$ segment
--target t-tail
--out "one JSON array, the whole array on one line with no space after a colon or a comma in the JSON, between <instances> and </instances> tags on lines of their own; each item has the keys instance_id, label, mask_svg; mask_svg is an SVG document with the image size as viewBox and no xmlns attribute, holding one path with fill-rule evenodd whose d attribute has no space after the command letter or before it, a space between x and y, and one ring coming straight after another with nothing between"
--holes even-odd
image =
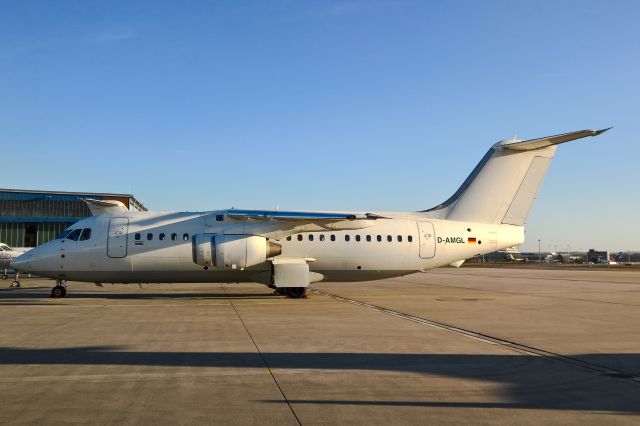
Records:
<instances>
[{"instance_id":1,"label":"t-tail","mask_svg":"<svg viewBox=\"0 0 640 426\"><path fill-rule=\"evenodd\" d=\"M448 220L479 223L496 224L524 225L531 207L556 150L556 145L589 136L597 136L611 128L600 130L584 130L530 140L522 141L516 139L499 142L493 145L452 197L440 205L428 210Z\"/></svg>"}]
</instances>

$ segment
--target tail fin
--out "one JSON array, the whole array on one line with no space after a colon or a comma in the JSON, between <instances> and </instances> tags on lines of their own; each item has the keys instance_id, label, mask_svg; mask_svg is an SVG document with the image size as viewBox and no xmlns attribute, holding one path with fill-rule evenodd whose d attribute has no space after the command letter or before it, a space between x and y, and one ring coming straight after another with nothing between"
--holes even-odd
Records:
<instances>
[{"instance_id":1,"label":"tail fin","mask_svg":"<svg viewBox=\"0 0 640 426\"><path fill-rule=\"evenodd\" d=\"M461 221L500 224L524 225L526 218L556 150L556 145L589 136L596 136L608 130L584 130L525 141L512 140L504 141L494 144L453 196L443 203L427 211L440 211L445 219Z\"/></svg>"}]
</instances>

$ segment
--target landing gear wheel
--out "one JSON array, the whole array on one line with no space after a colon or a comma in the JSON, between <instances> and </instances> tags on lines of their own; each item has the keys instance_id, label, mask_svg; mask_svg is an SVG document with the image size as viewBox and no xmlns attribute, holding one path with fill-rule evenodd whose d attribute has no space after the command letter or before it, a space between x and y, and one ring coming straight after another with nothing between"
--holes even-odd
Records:
<instances>
[{"instance_id":1,"label":"landing gear wheel","mask_svg":"<svg viewBox=\"0 0 640 426\"><path fill-rule=\"evenodd\" d=\"M306 288L304 287L291 287L287 288L287 295L291 298L295 298L295 299L304 297L306 292Z\"/></svg>"},{"instance_id":2,"label":"landing gear wheel","mask_svg":"<svg viewBox=\"0 0 640 426\"><path fill-rule=\"evenodd\" d=\"M61 298L65 297L66 293L66 288L61 285L57 285L51 289L51 298Z\"/></svg>"},{"instance_id":3,"label":"landing gear wheel","mask_svg":"<svg viewBox=\"0 0 640 426\"><path fill-rule=\"evenodd\" d=\"M11 283L10 288L20 288L20 282L16 280L15 280Z\"/></svg>"},{"instance_id":4,"label":"landing gear wheel","mask_svg":"<svg viewBox=\"0 0 640 426\"><path fill-rule=\"evenodd\" d=\"M288 294L287 289L288 288L284 288L280 287L282 288L276 288L275 291L277 294L282 295L284 296Z\"/></svg>"}]
</instances>

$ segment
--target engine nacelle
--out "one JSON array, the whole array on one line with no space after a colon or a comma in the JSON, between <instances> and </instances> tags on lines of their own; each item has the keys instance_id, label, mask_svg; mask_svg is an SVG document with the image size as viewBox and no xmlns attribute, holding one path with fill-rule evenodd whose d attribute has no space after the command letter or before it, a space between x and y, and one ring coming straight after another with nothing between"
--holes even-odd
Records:
<instances>
[{"instance_id":1,"label":"engine nacelle","mask_svg":"<svg viewBox=\"0 0 640 426\"><path fill-rule=\"evenodd\" d=\"M259 264L265 262L267 258L279 255L281 252L281 246L275 243L269 242L265 237L244 235L227 235L217 234L213 235L203 234L196 234L192 240L192 248L193 262L206 268L212 266L217 268L236 269L241 269Z\"/></svg>"}]
</instances>

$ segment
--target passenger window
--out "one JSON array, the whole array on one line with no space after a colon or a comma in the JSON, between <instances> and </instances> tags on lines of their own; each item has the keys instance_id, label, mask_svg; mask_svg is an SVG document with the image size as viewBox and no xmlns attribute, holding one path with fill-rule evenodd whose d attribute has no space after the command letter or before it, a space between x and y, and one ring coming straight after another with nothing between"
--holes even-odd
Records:
<instances>
[{"instance_id":1,"label":"passenger window","mask_svg":"<svg viewBox=\"0 0 640 426\"><path fill-rule=\"evenodd\" d=\"M371 242L372 238L371 239L371 235L366 235L366 240L367 242Z\"/></svg>"},{"instance_id":2,"label":"passenger window","mask_svg":"<svg viewBox=\"0 0 640 426\"><path fill-rule=\"evenodd\" d=\"M188 241L189 239L189 235L188 233L184 233L183 235L183 239L184 241Z\"/></svg>"},{"instance_id":3,"label":"passenger window","mask_svg":"<svg viewBox=\"0 0 640 426\"><path fill-rule=\"evenodd\" d=\"M381 235L377 235L376 238L379 243L380 241L381 243L382 239Z\"/></svg>"},{"instance_id":4,"label":"passenger window","mask_svg":"<svg viewBox=\"0 0 640 426\"><path fill-rule=\"evenodd\" d=\"M66 239L77 241L80 235L81 231L81 229L74 229L76 230L72 230L67 236Z\"/></svg>"},{"instance_id":5,"label":"passenger window","mask_svg":"<svg viewBox=\"0 0 640 426\"><path fill-rule=\"evenodd\" d=\"M87 228L83 229L81 234L80 237L80 241L82 241L89 240L91 236L91 230L90 228Z\"/></svg>"},{"instance_id":6,"label":"passenger window","mask_svg":"<svg viewBox=\"0 0 640 426\"><path fill-rule=\"evenodd\" d=\"M287 236L286 239L287 241L291 241L292 239L292 237L291 236Z\"/></svg>"},{"instance_id":7,"label":"passenger window","mask_svg":"<svg viewBox=\"0 0 640 426\"><path fill-rule=\"evenodd\" d=\"M217 215L216 216L216 221L223 221L224 219L224 215L220 214L219 214Z\"/></svg>"},{"instance_id":8,"label":"passenger window","mask_svg":"<svg viewBox=\"0 0 640 426\"><path fill-rule=\"evenodd\" d=\"M399 235L397 237L398 242L402 242L402 237L403 236Z\"/></svg>"},{"instance_id":9,"label":"passenger window","mask_svg":"<svg viewBox=\"0 0 640 426\"><path fill-rule=\"evenodd\" d=\"M141 234L139 233L135 233L134 235L134 239L137 241L141 239Z\"/></svg>"},{"instance_id":10,"label":"passenger window","mask_svg":"<svg viewBox=\"0 0 640 426\"><path fill-rule=\"evenodd\" d=\"M358 243L361 239L360 235L356 235L355 238L355 239Z\"/></svg>"},{"instance_id":11,"label":"passenger window","mask_svg":"<svg viewBox=\"0 0 640 426\"><path fill-rule=\"evenodd\" d=\"M320 241L324 241L325 239L325 238L324 234L320 234L319 239Z\"/></svg>"},{"instance_id":12,"label":"passenger window","mask_svg":"<svg viewBox=\"0 0 640 426\"><path fill-rule=\"evenodd\" d=\"M176 233L172 233L171 236L171 240L173 241L177 240L177 235Z\"/></svg>"},{"instance_id":13,"label":"passenger window","mask_svg":"<svg viewBox=\"0 0 640 426\"><path fill-rule=\"evenodd\" d=\"M165 239L165 235L164 233L160 233L159 236L159 240L161 240L161 241Z\"/></svg>"},{"instance_id":14,"label":"passenger window","mask_svg":"<svg viewBox=\"0 0 640 426\"><path fill-rule=\"evenodd\" d=\"M153 234L151 233L147 233L146 237L148 241L151 241L153 238Z\"/></svg>"},{"instance_id":15,"label":"passenger window","mask_svg":"<svg viewBox=\"0 0 640 426\"><path fill-rule=\"evenodd\" d=\"M412 242L413 240L412 236L410 234L407 238L408 242Z\"/></svg>"},{"instance_id":16,"label":"passenger window","mask_svg":"<svg viewBox=\"0 0 640 426\"><path fill-rule=\"evenodd\" d=\"M336 239L335 235L332 234L330 237L331 242L332 241L335 241Z\"/></svg>"},{"instance_id":17,"label":"passenger window","mask_svg":"<svg viewBox=\"0 0 640 426\"><path fill-rule=\"evenodd\" d=\"M303 239L303 238L302 234L298 234L297 239L299 240L297 241L302 241Z\"/></svg>"},{"instance_id":18,"label":"passenger window","mask_svg":"<svg viewBox=\"0 0 640 426\"><path fill-rule=\"evenodd\" d=\"M391 235L387 235L387 240L388 242L392 242L392 237Z\"/></svg>"},{"instance_id":19,"label":"passenger window","mask_svg":"<svg viewBox=\"0 0 640 426\"><path fill-rule=\"evenodd\" d=\"M313 234L309 234L308 237L309 241L313 241L314 239L314 238Z\"/></svg>"},{"instance_id":20,"label":"passenger window","mask_svg":"<svg viewBox=\"0 0 640 426\"><path fill-rule=\"evenodd\" d=\"M345 241L348 241L346 242L350 241L350 235L346 234L345 237Z\"/></svg>"}]
</instances>

